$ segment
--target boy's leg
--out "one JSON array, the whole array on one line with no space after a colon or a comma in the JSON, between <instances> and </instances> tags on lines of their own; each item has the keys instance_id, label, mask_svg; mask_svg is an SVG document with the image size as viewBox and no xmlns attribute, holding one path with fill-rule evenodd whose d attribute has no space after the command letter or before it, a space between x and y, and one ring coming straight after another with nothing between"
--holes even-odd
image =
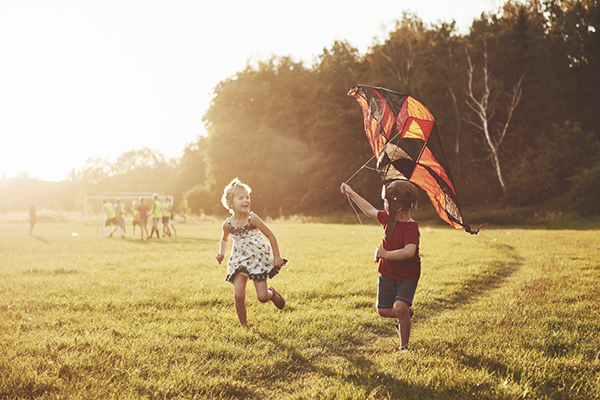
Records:
<instances>
[{"instance_id":1,"label":"boy's leg","mask_svg":"<svg viewBox=\"0 0 600 400\"><path fill-rule=\"evenodd\" d=\"M240 323L241 327L247 327L247 317L245 303L245 292L247 280L247 277L239 273L235 273L233 277L234 293L234 301L236 310Z\"/></svg>"},{"instance_id":2,"label":"boy's leg","mask_svg":"<svg viewBox=\"0 0 600 400\"><path fill-rule=\"evenodd\" d=\"M395 281L380 275L379 278L377 300L377 307L379 315L386 318L397 318L394 308L394 304L396 295Z\"/></svg>"},{"instance_id":3,"label":"boy's leg","mask_svg":"<svg viewBox=\"0 0 600 400\"><path fill-rule=\"evenodd\" d=\"M401 339L401 346L404 347L408 345L410 336L411 326L411 306L418 281L418 279L399 281L393 280L380 275L379 280L377 306L379 314L383 317L390 318L396 318L398 321L397 329Z\"/></svg>"},{"instance_id":4,"label":"boy's leg","mask_svg":"<svg viewBox=\"0 0 600 400\"><path fill-rule=\"evenodd\" d=\"M394 309L395 315L398 319L399 328L399 332L401 340L401 346L403 347L407 346L409 342L411 329L410 306L405 302L400 300L395 302Z\"/></svg>"},{"instance_id":5,"label":"boy's leg","mask_svg":"<svg viewBox=\"0 0 600 400\"><path fill-rule=\"evenodd\" d=\"M114 227L110 233L109 235L111 238L113 234L117 231L118 225L115 223L111 222L110 225Z\"/></svg>"},{"instance_id":6,"label":"boy's leg","mask_svg":"<svg viewBox=\"0 0 600 400\"><path fill-rule=\"evenodd\" d=\"M159 232L159 220L157 219L153 219L153 230L155 230L156 234L158 239L160 239ZM151 235L152 237L152 234Z\"/></svg>"}]
</instances>

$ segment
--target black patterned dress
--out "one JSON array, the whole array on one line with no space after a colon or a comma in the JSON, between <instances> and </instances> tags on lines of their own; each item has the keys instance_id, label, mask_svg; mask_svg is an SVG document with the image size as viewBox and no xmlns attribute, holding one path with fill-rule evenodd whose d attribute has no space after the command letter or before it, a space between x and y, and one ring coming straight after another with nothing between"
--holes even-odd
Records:
<instances>
[{"instance_id":1,"label":"black patterned dress","mask_svg":"<svg viewBox=\"0 0 600 400\"><path fill-rule=\"evenodd\" d=\"M251 216L243 227L235 227L231 225L230 219L227 220L228 228L233 238L233 242L232 251L228 261L228 274L225 280L233 284L233 275L238 272L246 276L250 279L256 282L264 281L268 278L272 278L279 273L279 269L275 267L273 254L271 246L266 239L261 233L251 222Z\"/></svg>"}]
</instances>

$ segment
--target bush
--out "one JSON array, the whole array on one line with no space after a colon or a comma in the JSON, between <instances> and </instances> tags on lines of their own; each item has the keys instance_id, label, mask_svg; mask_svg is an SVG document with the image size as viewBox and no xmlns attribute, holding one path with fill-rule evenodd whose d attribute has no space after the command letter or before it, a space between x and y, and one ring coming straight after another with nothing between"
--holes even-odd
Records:
<instances>
[{"instance_id":1,"label":"bush","mask_svg":"<svg viewBox=\"0 0 600 400\"><path fill-rule=\"evenodd\" d=\"M600 214L600 161L598 161L590 168L584 169L579 175L571 177L570 179L572 186L569 197L576 210L580 211L582 215Z\"/></svg>"},{"instance_id":2,"label":"bush","mask_svg":"<svg viewBox=\"0 0 600 400\"><path fill-rule=\"evenodd\" d=\"M583 185L580 190L586 191L586 184L580 181L581 171L586 171L592 167L600 155L600 143L593 133L585 133L577 122L572 124L567 122L561 126L555 124L552 132L548 134L542 134L535 148L530 148L521 161L510 176L507 199L511 205L526 206L544 204L561 197L567 196L573 186L578 183Z\"/></svg>"},{"instance_id":3,"label":"bush","mask_svg":"<svg viewBox=\"0 0 600 400\"><path fill-rule=\"evenodd\" d=\"M193 188L186 191L183 196L183 200L186 205L186 213L190 211L197 215L206 214L223 213L223 208L220 203L220 200L215 197L206 186L197 183Z\"/></svg>"}]
</instances>

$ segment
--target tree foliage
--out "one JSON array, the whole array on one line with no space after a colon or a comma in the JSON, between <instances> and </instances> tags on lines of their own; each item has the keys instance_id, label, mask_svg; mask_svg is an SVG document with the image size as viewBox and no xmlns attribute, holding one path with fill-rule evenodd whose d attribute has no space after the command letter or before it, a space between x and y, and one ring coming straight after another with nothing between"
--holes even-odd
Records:
<instances>
[{"instance_id":1,"label":"tree foliage","mask_svg":"<svg viewBox=\"0 0 600 400\"><path fill-rule=\"evenodd\" d=\"M82 168L72 173L68 188L74 193L106 191L168 191L175 194L178 204L194 213L226 213L219 201L224 186L236 176L253 188L253 207L260 215L321 214L340 209L346 200L339 193L339 183L347 181L377 205L380 185L378 174L362 166L373 156L363 130L362 114L356 101L345 94L356 84L379 86L409 94L423 103L433 112L463 206L501 201L517 205L537 205L559 198L568 199L575 209L587 213L599 213L598 188L599 149L600 59L600 9L598 0L530 0L522 2L509 0L498 11L483 14L473 22L469 34L459 35L453 22L426 26L416 15L404 13L389 34L363 55L345 41L337 41L323 51L311 65L281 55L252 63L216 86L212 102L203 120L209 135L187 145L180 160L167 160L158 152L149 149L127 152L115 160L89 159ZM489 132L500 132L501 143L496 139L495 158L491 157L481 127L467 123L473 120L473 99L472 95L489 89ZM504 189L498 183L496 166L501 165ZM485 74L476 73L485 64Z\"/></svg>"},{"instance_id":2,"label":"tree foliage","mask_svg":"<svg viewBox=\"0 0 600 400\"><path fill-rule=\"evenodd\" d=\"M498 14L484 14L474 22L468 35L458 35L453 24L446 23L427 27L413 14L404 14L388 37L362 57L347 42L335 42L330 49L324 49L316 64L309 68L278 57L238 73L235 78L222 82L215 92L215 101L206 116L210 134L207 156L214 200L227 181L236 176L253 186L260 205L259 210L281 210L285 213L319 213L331 211L340 204L337 187L372 157L363 134L361 110L344 94L357 83L370 84L410 94L427 105L435 116L463 204L495 201L499 198L517 204L538 204L554 197L566 196L572 189L581 192L594 180L581 178L595 169L598 138L591 132L598 117L590 104L596 104L598 89L573 91L572 87L595 87L598 70L598 2L550 1L542 4L538 1L520 2L508 1ZM473 124L473 94L488 91L485 127L493 134L493 154L481 124ZM350 182L377 202L379 181L373 171L363 170ZM242 143L238 133L242 125L253 135ZM485 66L484 74L478 74L472 65ZM283 152L286 165L281 165L277 160ZM269 98L256 99L256 93L268 94ZM285 151L286 144L295 149L293 155ZM502 164L502 177L498 172Z\"/></svg>"}]
</instances>

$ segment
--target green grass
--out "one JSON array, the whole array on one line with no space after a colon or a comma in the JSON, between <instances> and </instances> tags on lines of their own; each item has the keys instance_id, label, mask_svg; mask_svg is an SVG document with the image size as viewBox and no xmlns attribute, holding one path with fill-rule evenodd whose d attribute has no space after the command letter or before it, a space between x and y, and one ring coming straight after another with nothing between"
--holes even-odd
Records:
<instances>
[{"instance_id":1,"label":"green grass","mask_svg":"<svg viewBox=\"0 0 600 400\"><path fill-rule=\"evenodd\" d=\"M74 222L37 224L34 237L27 236L28 223L0 223L0 399L92 399L208 399L217 398L282 399L517 399L585 399L600 398L600 231L484 229L477 237L447 228L421 226L423 272L415 298L411 352L398 352L399 340L391 321L378 316L375 309L377 273L372 261L373 243L379 243L381 228L371 225L364 226L350 225L281 222L268 224L277 235L283 255L291 261L271 283L287 298L285 310L257 302L252 283L246 288L250 330L239 329L233 303L233 286L224 281L226 267L216 264L220 223L178 224L179 237L141 242L137 239L105 239L101 228Z\"/></svg>"}]
</instances>

